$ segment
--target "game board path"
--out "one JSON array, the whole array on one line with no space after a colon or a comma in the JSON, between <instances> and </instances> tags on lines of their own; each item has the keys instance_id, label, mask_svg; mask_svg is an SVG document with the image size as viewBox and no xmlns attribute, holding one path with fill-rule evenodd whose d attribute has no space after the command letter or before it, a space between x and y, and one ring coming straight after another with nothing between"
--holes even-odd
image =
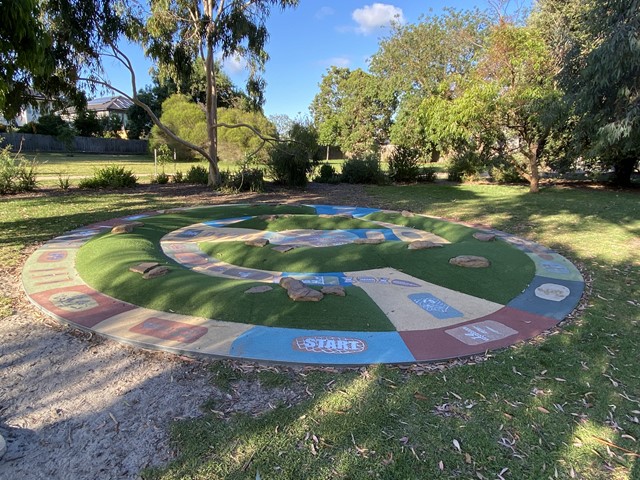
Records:
<instances>
[{"instance_id":1,"label":"game board path","mask_svg":"<svg viewBox=\"0 0 640 480\"><path fill-rule=\"evenodd\" d=\"M165 213L161 211L111 220L72 231L45 244L28 259L23 270L23 285L31 302L56 319L128 344L190 355L216 356L265 362L337 365L362 365L374 363L410 363L466 356L504 347L535 336L554 326L576 307L585 285L579 272L567 259L545 247L500 231L485 230L526 253L535 264L536 273L527 289L504 306L453 291L416 279L390 268L366 272L344 272L352 284L361 287L389 316L397 332L334 331L257 326L150 310L110 297L91 288L82 281L75 268L75 256L79 249L94 236L124 221L131 221ZM380 210L367 208L310 205L323 215L353 215L356 219ZM319 283L312 279L307 283Z\"/></svg>"}]
</instances>

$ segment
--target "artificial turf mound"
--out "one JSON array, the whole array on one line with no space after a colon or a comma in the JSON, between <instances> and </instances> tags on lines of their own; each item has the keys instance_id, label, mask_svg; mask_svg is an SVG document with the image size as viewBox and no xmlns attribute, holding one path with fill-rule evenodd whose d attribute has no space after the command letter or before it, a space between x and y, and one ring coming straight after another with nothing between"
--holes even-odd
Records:
<instances>
[{"instance_id":1,"label":"artificial turf mound","mask_svg":"<svg viewBox=\"0 0 640 480\"><path fill-rule=\"evenodd\" d=\"M205 207L146 218L143 225L127 235L104 234L97 236L79 250L76 265L81 276L88 285L113 297L150 309L236 322L278 327L326 329L332 330L391 331L395 328L376 304L359 287L347 286L347 299L327 297L319 304L293 303L280 287L260 295L244 295L245 290L260 284L253 281L206 276L184 267L166 256L160 246L161 239L172 231L207 221L250 217L228 227L275 231L298 229L328 230L380 228L374 221L407 226L435 233L451 242L442 248L408 251L406 242L387 242L377 245L362 245L352 244L320 248L302 247L283 254L273 251L272 245L262 248L251 247L236 241L199 244L201 250L210 256L244 268L290 272L345 272L391 267L410 275L447 288L504 305L525 288L534 275L534 263L523 252L503 242L480 242L472 237L475 229L437 219L421 217L406 218L396 213L373 213L360 218L320 218L312 208L304 206L247 206ZM169 266L172 273L149 282L140 280L139 275L129 271L129 267L140 262L157 262ZM491 268L479 270L461 268L448 264L450 258L462 254L481 255L492 262Z\"/></svg>"}]
</instances>

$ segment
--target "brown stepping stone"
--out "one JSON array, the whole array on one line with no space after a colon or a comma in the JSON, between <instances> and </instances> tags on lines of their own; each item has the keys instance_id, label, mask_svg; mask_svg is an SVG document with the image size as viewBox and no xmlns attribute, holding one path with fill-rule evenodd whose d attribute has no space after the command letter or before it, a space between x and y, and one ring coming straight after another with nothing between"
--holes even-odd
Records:
<instances>
[{"instance_id":1,"label":"brown stepping stone","mask_svg":"<svg viewBox=\"0 0 640 480\"><path fill-rule=\"evenodd\" d=\"M354 244L371 244L371 245L384 243L385 239L383 238L359 238L353 241Z\"/></svg>"},{"instance_id":2,"label":"brown stepping stone","mask_svg":"<svg viewBox=\"0 0 640 480\"><path fill-rule=\"evenodd\" d=\"M473 234L473 237L480 241L485 242L487 242L495 240L496 236L495 234L485 233L481 232L477 232Z\"/></svg>"},{"instance_id":3,"label":"brown stepping stone","mask_svg":"<svg viewBox=\"0 0 640 480\"><path fill-rule=\"evenodd\" d=\"M450 259L449 263L453 265L469 268L485 268L490 266L490 261L484 257L479 256L467 255L462 255Z\"/></svg>"},{"instance_id":4,"label":"brown stepping stone","mask_svg":"<svg viewBox=\"0 0 640 480\"><path fill-rule=\"evenodd\" d=\"M344 288L340 286L325 286L321 289L321 293L327 295L333 295L337 296L344 297L346 296L346 292Z\"/></svg>"},{"instance_id":5,"label":"brown stepping stone","mask_svg":"<svg viewBox=\"0 0 640 480\"><path fill-rule=\"evenodd\" d=\"M402 216L405 217L414 217L415 215L414 213L406 210L403 210L401 213Z\"/></svg>"},{"instance_id":6,"label":"brown stepping stone","mask_svg":"<svg viewBox=\"0 0 640 480\"><path fill-rule=\"evenodd\" d=\"M444 245L425 240L421 240L419 241L414 241L409 244L408 247L409 250L419 250L433 248L440 248Z\"/></svg>"},{"instance_id":7,"label":"brown stepping stone","mask_svg":"<svg viewBox=\"0 0 640 480\"><path fill-rule=\"evenodd\" d=\"M142 278L146 279L150 279L162 276L168 273L169 272L169 268L165 266L157 266L144 273Z\"/></svg>"},{"instance_id":8,"label":"brown stepping stone","mask_svg":"<svg viewBox=\"0 0 640 480\"><path fill-rule=\"evenodd\" d=\"M300 302L316 302L321 300L324 296L320 291L307 287L304 283L299 280L288 277L280 279L280 285L286 289L288 295L292 300Z\"/></svg>"},{"instance_id":9,"label":"brown stepping stone","mask_svg":"<svg viewBox=\"0 0 640 480\"><path fill-rule=\"evenodd\" d=\"M253 287L245 291L244 293L249 294L253 294L264 293L273 290L273 287L265 285L261 286L259 286Z\"/></svg>"},{"instance_id":10,"label":"brown stepping stone","mask_svg":"<svg viewBox=\"0 0 640 480\"><path fill-rule=\"evenodd\" d=\"M145 262L129 268L129 271L136 273L143 274L147 273L150 270L160 265L156 262Z\"/></svg>"},{"instance_id":11,"label":"brown stepping stone","mask_svg":"<svg viewBox=\"0 0 640 480\"><path fill-rule=\"evenodd\" d=\"M111 233L114 234L130 233L135 229L133 228L145 225L141 222L135 221L137 222L131 222L120 224L115 226L111 229Z\"/></svg>"},{"instance_id":12,"label":"brown stepping stone","mask_svg":"<svg viewBox=\"0 0 640 480\"><path fill-rule=\"evenodd\" d=\"M269 244L269 240L267 239L262 238L258 239L245 241L245 245L249 246L258 247L263 247Z\"/></svg>"}]
</instances>

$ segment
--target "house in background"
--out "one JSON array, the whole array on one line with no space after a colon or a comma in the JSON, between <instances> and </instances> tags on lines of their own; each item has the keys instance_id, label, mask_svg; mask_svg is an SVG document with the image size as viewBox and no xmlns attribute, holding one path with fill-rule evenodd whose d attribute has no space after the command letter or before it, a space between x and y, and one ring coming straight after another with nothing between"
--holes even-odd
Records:
<instances>
[{"instance_id":1,"label":"house in background","mask_svg":"<svg viewBox=\"0 0 640 480\"><path fill-rule=\"evenodd\" d=\"M36 122L41 116L51 112L52 108L51 102L42 95L37 93L31 93L31 94L37 105L26 105L13 120L8 120L0 115L0 125L13 125L20 127L31 122Z\"/></svg>"},{"instance_id":2,"label":"house in background","mask_svg":"<svg viewBox=\"0 0 640 480\"><path fill-rule=\"evenodd\" d=\"M87 111L95 111L97 118L108 117L114 115L119 117L122 122L123 128L126 124L128 119L127 114L128 109L133 105L133 102L124 96L113 96L109 97L103 97L87 101Z\"/></svg>"}]
</instances>

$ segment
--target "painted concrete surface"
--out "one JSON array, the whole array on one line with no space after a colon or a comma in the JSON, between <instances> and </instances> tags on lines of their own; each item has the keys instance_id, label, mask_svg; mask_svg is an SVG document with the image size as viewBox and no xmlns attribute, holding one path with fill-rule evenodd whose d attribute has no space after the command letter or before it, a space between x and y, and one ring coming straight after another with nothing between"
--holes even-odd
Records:
<instances>
[{"instance_id":1,"label":"painted concrete surface","mask_svg":"<svg viewBox=\"0 0 640 480\"><path fill-rule=\"evenodd\" d=\"M351 230L267 232L235 228L233 224L253 217L249 216L208 220L176 230L162 239L161 247L166 256L198 273L237 280L277 284L284 277L295 277L312 286L343 285L361 288L389 318L397 331L393 332L330 331L322 330L266 327L152 310L116 299L95 290L84 282L75 268L76 252L93 237L124 221L134 221L165 214L178 215L186 209L173 209L115 219L72 231L46 243L26 261L23 271L23 285L29 299L45 312L60 321L127 343L150 349L160 349L184 354L234 358L268 362L335 365L359 365L375 363L412 363L471 355L506 346L533 337L554 326L574 309L583 294L584 282L577 268L564 257L541 245L495 230L480 230L526 253L535 265L536 273L525 290L504 306L418 279L391 268L354 272L328 272L277 272L251 269L219 261L204 254L197 245L202 241L233 241L267 238L274 244L323 247L354 243L357 238L380 238L386 241L408 242L419 239L433 241L446 245L447 241L431 233L378 221L380 228ZM371 208L311 205L318 215L352 216L360 219L381 210Z\"/></svg>"}]
</instances>

